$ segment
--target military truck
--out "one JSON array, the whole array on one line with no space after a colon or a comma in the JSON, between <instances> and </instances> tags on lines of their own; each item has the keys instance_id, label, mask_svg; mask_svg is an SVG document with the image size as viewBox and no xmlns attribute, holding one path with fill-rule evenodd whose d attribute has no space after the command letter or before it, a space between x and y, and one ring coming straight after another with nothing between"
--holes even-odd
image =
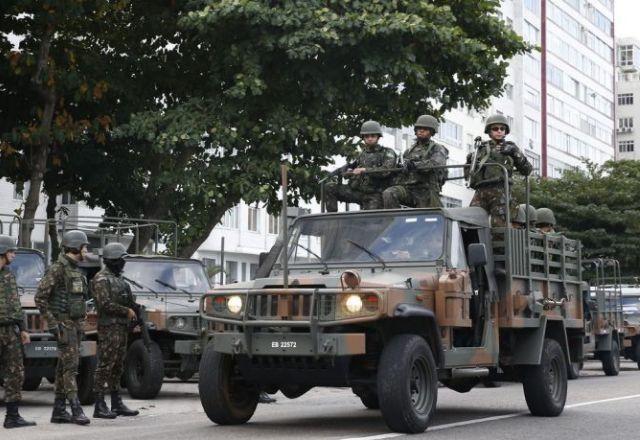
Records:
<instances>
[{"instance_id":1,"label":"military truck","mask_svg":"<svg viewBox=\"0 0 640 440\"><path fill-rule=\"evenodd\" d=\"M622 296L623 305L624 329L624 338L622 346L622 354L627 359L636 362L640 370L640 286L639 277L630 277L622 280L620 288Z\"/></svg>"},{"instance_id":2,"label":"military truck","mask_svg":"<svg viewBox=\"0 0 640 440\"><path fill-rule=\"evenodd\" d=\"M330 213L301 216L292 225L285 250L272 250L259 271L264 277L250 282L219 287L200 299L200 316L215 325L200 364L199 391L202 406L210 420L221 425L246 423L253 415L260 391L279 392L292 399L317 386L350 387L367 408L379 408L388 427L395 432L420 433L429 426L436 407L439 381L456 392L468 392L483 379L522 382L525 400L533 416L557 416L563 411L567 390L567 365L577 360L584 335L581 289L581 256L579 243L564 237L507 228L491 228L487 213L480 207L443 209L407 209Z\"/></svg>"},{"instance_id":3,"label":"military truck","mask_svg":"<svg viewBox=\"0 0 640 440\"><path fill-rule=\"evenodd\" d=\"M38 389L44 377L53 384L57 359L57 344L52 334L47 331L48 327L46 321L40 314L35 305L34 297L38 283L45 271L45 258L43 253L37 250L24 248L17 248L16 257L9 267L15 275L20 293L20 297L26 321L25 328L30 333L31 343L24 345L25 380L23 386L23 390L32 391ZM77 379L78 385L78 397L82 404L93 404L93 382L96 365L96 342L86 340L81 342L80 349L80 361ZM95 331L95 319L88 319L85 324L85 331Z\"/></svg>"},{"instance_id":4,"label":"military truck","mask_svg":"<svg viewBox=\"0 0 640 440\"><path fill-rule=\"evenodd\" d=\"M130 337L123 381L132 398L147 399L155 398L161 389L164 377L172 378L176 376L182 380L189 380L198 370L201 352L201 322L198 310L200 297L211 288L203 265L199 260L155 255L151 256L134 255L127 257L123 275L129 283L137 302L145 307L145 318L151 340L150 347L146 347L140 333L135 333Z\"/></svg>"}]
</instances>

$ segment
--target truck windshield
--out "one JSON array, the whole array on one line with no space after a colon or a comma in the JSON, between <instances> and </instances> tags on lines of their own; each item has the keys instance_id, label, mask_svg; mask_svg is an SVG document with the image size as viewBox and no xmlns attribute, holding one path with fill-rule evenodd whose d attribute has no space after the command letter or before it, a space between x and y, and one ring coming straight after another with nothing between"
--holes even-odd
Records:
<instances>
[{"instance_id":1,"label":"truck windshield","mask_svg":"<svg viewBox=\"0 0 640 440\"><path fill-rule=\"evenodd\" d=\"M315 217L298 219L293 228L288 251L290 264L330 263L357 263L372 262L372 258L362 247L379 257L385 262L404 262L433 261L438 259L443 255L444 219L440 214L397 214L381 213L381 214ZM350 243L356 242L360 247Z\"/></svg>"},{"instance_id":2,"label":"truck windshield","mask_svg":"<svg viewBox=\"0 0 640 440\"><path fill-rule=\"evenodd\" d=\"M196 262L166 261L151 260L147 261L133 260L127 260L124 270L123 275L137 282L142 286L150 288L157 292L186 295L185 290L191 293L205 293L210 287L209 282L202 266ZM138 286L131 284L132 291L145 291ZM172 287L176 287L175 291Z\"/></svg>"},{"instance_id":3,"label":"truck windshield","mask_svg":"<svg viewBox=\"0 0 640 440\"><path fill-rule=\"evenodd\" d=\"M45 266L43 258L39 254L33 253L23 253L17 252L15 258L8 267L14 273L18 286L27 288L36 287L43 275L45 270Z\"/></svg>"},{"instance_id":4,"label":"truck windshield","mask_svg":"<svg viewBox=\"0 0 640 440\"><path fill-rule=\"evenodd\" d=\"M632 324L640 324L640 296L623 296L623 311L625 320Z\"/></svg>"}]
</instances>

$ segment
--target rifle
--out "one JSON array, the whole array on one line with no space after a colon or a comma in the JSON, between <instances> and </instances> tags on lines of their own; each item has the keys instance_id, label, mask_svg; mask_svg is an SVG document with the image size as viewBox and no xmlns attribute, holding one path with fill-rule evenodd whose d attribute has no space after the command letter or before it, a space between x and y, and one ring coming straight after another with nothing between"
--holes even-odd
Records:
<instances>
[{"instance_id":1,"label":"rifle","mask_svg":"<svg viewBox=\"0 0 640 440\"><path fill-rule=\"evenodd\" d=\"M472 156L469 172L470 176L476 174L477 162L479 151L482 145L482 140L480 136L479 136L475 138L474 142L474 152Z\"/></svg>"},{"instance_id":2,"label":"rifle","mask_svg":"<svg viewBox=\"0 0 640 440\"><path fill-rule=\"evenodd\" d=\"M328 176L330 178L344 174L345 172L351 168L354 168L356 164L355 160L354 162L348 163L330 172Z\"/></svg>"},{"instance_id":3,"label":"rifle","mask_svg":"<svg viewBox=\"0 0 640 440\"><path fill-rule=\"evenodd\" d=\"M133 331L137 325L140 329L142 338L145 348L149 351L151 346L151 340L147 326L144 317L145 307L133 301L130 304L130 308L135 312L136 316L135 320L131 321L130 326L130 330ZM127 287L129 298L134 298L132 293L129 285L127 283Z\"/></svg>"}]
</instances>

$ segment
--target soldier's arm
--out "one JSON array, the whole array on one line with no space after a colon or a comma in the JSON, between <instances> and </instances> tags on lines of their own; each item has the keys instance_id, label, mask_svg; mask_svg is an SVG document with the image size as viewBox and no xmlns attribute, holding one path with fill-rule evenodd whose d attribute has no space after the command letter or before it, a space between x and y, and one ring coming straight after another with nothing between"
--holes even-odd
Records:
<instances>
[{"instance_id":1,"label":"soldier's arm","mask_svg":"<svg viewBox=\"0 0 640 440\"><path fill-rule=\"evenodd\" d=\"M17 287L17 283L13 274L11 273L10 275L12 279L12 286L15 286L15 289L12 289L12 293L9 299L9 306L11 311L12 309L12 314L11 314L16 325L19 327L20 331L24 331L24 313L21 305L18 291Z\"/></svg>"},{"instance_id":2,"label":"soldier's arm","mask_svg":"<svg viewBox=\"0 0 640 440\"><path fill-rule=\"evenodd\" d=\"M116 303L115 299L111 297L109 283L107 279L100 277L96 277L93 281L93 288L96 304L99 310L103 310L110 315L126 317L129 309Z\"/></svg>"},{"instance_id":3,"label":"soldier's arm","mask_svg":"<svg viewBox=\"0 0 640 440\"><path fill-rule=\"evenodd\" d=\"M446 164L447 154L446 150L441 146L436 144L432 148L427 157L423 157L418 161L413 161L416 169L424 171L433 171L429 168L436 166L441 166Z\"/></svg>"},{"instance_id":4,"label":"soldier's arm","mask_svg":"<svg viewBox=\"0 0 640 440\"><path fill-rule=\"evenodd\" d=\"M398 160L397 155L392 149L386 148L384 154L383 160L381 166L382 169L393 169L397 167ZM383 178L389 177L393 173L389 172L390 173L380 173L374 177Z\"/></svg>"},{"instance_id":5,"label":"soldier's arm","mask_svg":"<svg viewBox=\"0 0 640 440\"><path fill-rule=\"evenodd\" d=\"M54 290L57 281L63 277L63 268L58 264L54 263L45 274L38 284L37 291L35 297L35 303L39 310L41 315L46 318L49 328L57 326L58 322L50 309L50 300Z\"/></svg>"},{"instance_id":6,"label":"soldier's arm","mask_svg":"<svg viewBox=\"0 0 640 440\"><path fill-rule=\"evenodd\" d=\"M514 161L514 165L519 173L524 176L530 175L533 169L531 164L526 157L518 147L512 142L512 147L514 148L514 152L512 156Z\"/></svg>"}]
</instances>

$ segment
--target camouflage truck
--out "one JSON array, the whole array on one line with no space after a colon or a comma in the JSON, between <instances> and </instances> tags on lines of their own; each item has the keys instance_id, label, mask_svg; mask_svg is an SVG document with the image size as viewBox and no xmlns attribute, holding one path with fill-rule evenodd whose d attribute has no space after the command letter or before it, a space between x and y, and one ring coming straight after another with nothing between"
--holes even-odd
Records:
<instances>
[{"instance_id":1,"label":"camouflage truck","mask_svg":"<svg viewBox=\"0 0 640 440\"><path fill-rule=\"evenodd\" d=\"M457 392L468 392L482 380L521 381L530 413L537 416L557 416L563 411L567 390L567 365L578 360L584 335L579 242L562 237L508 228L491 228L487 213L480 207L444 209L410 209L348 212L301 216L292 224L284 258L277 264L278 249L272 249L258 272L261 277L251 282L223 286L202 297L199 308L202 318L215 324L200 363L199 391L201 403L210 420L220 425L246 423L255 412L259 391L280 392L290 398L297 398L315 386L350 387L367 408L378 408L390 430L411 433L423 432L429 425L437 405L438 381Z\"/></svg>"},{"instance_id":2,"label":"camouflage truck","mask_svg":"<svg viewBox=\"0 0 640 440\"><path fill-rule=\"evenodd\" d=\"M47 331L48 327L45 319L43 319L35 305L34 297L38 283L45 271L45 258L43 253L37 250L24 248L19 248L16 253L16 257L9 267L15 275L21 296L21 301L26 320L25 327L30 334L31 343L24 345L24 352L25 380L23 386L23 390L32 391L38 389L44 377L53 384L57 359L57 344L52 334ZM96 345L94 341L85 340L81 342L80 351L81 358L77 377L78 385L78 397L82 404L93 404L93 382L96 365ZM96 326L95 315L90 313L85 323L85 331L89 333L95 332Z\"/></svg>"},{"instance_id":3,"label":"camouflage truck","mask_svg":"<svg viewBox=\"0 0 640 440\"><path fill-rule=\"evenodd\" d=\"M155 255L151 256L134 255L127 257L123 275L128 282L136 299L137 303L145 307L144 317L149 333L151 342L147 348L139 331L130 338L124 373L123 382L132 398L151 399L156 397L162 386L164 377L172 378L177 377L185 381L191 378L198 370L201 352L201 320L198 312L199 298L211 288L202 263L199 260Z\"/></svg>"},{"instance_id":4,"label":"camouflage truck","mask_svg":"<svg viewBox=\"0 0 640 440\"><path fill-rule=\"evenodd\" d=\"M624 330L624 336L622 353L626 359L636 362L640 370L640 286L639 277L630 277L627 279L623 279L621 285L621 291L623 304Z\"/></svg>"}]
</instances>

